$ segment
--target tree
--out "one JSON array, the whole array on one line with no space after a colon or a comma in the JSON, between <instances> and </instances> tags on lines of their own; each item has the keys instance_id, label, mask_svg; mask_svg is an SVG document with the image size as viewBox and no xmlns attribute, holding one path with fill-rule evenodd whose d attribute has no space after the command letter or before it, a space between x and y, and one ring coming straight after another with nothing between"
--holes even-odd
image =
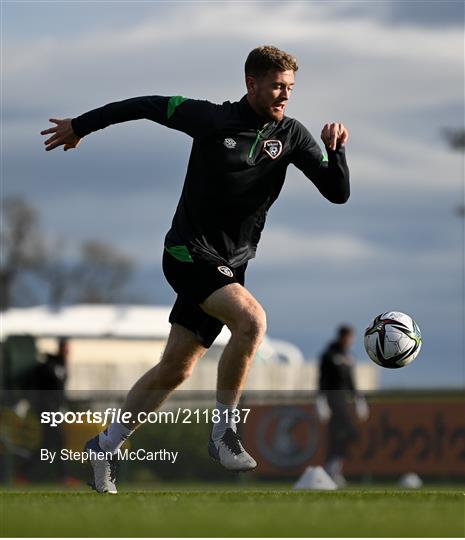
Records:
<instances>
[{"instance_id":1,"label":"tree","mask_svg":"<svg viewBox=\"0 0 465 540\"><path fill-rule=\"evenodd\" d=\"M455 150L464 151L465 149L465 129L461 128L447 128L443 130L450 147Z\"/></svg>"},{"instance_id":2,"label":"tree","mask_svg":"<svg viewBox=\"0 0 465 540\"><path fill-rule=\"evenodd\" d=\"M65 304L73 287L74 277L74 269L73 264L66 260L64 253L65 240L61 238L55 241L49 241L47 245L47 260L42 270L41 277L48 285L48 303L53 307L57 308Z\"/></svg>"},{"instance_id":3,"label":"tree","mask_svg":"<svg viewBox=\"0 0 465 540\"><path fill-rule=\"evenodd\" d=\"M56 308L68 303L82 302L93 303L111 303L123 301L124 288L131 275L133 268L133 260L110 245L99 241L92 240L82 243L78 260L74 261L66 257L64 251L64 240L53 241L42 234L38 212L20 196L8 196L1 201L2 218L0 232L1 245L0 262L0 309L4 310L14 305L23 304L26 297L29 304L37 302L38 296L43 302L44 291L48 291L48 303ZM18 289L20 290L21 297L12 293Z\"/></svg>"},{"instance_id":4,"label":"tree","mask_svg":"<svg viewBox=\"0 0 465 540\"><path fill-rule=\"evenodd\" d=\"M23 274L29 271L35 272L42 268L45 259L44 242L40 227L38 212L33 208L20 196L10 196L4 198L1 203L1 211L2 217L0 231L1 250L0 263L0 309L7 309L13 302L13 288Z\"/></svg>"},{"instance_id":5,"label":"tree","mask_svg":"<svg viewBox=\"0 0 465 540\"><path fill-rule=\"evenodd\" d=\"M444 134L446 138L451 149L454 150L465 152L465 128L444 128ZM465 200L457 207L457 212L460 216L465 217ZM465 179L462 180L465 182Z\"/></svg>"},{"instance_id":6,"label":"tree","mask_svg":"<svg viewBox=\"0 0 465 540\"><path fill-rule=\"evenodd\" d=\"M112 246L99 241L87 241L81 247L81 259L73 271L73 279L77 293L76 301L86 303L111 303L121 301L124 287L130 276L133 269L133 261L127 256Z\"/></svg>"}]
</instances>

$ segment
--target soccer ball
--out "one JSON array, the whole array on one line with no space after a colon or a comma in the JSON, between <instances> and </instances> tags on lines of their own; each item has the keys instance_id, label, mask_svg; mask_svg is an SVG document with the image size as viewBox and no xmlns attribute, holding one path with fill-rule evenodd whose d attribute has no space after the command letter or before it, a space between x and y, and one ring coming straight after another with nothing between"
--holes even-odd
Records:
<instances>
[{"instance_id":1,"label":"soccer ball","mask_svg":"<svg viewBox=\"0 0 465 540\"><path fill-rule=\"evenodd\" d=\"M383 367L394 369L403 367L412 362L418 355L420 351L422 343L420 329L414 320L409 316L401 312L391 311L377 316L366 330L364 337L364 343L366 351L371 360Z\"/></svg>"}]
</instances>

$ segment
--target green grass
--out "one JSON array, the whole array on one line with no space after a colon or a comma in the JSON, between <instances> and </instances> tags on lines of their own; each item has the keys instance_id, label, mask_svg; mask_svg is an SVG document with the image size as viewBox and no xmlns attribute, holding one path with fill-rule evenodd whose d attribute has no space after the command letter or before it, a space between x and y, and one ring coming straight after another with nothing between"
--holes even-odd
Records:
<instances>
[{"instance_id":1,"label":"green grass","mask_svg":"<svg viewBox=\"0 0 465 540\"><path fill-rule=\"evenodd\" d=\"M465 501L463 492L448 490L425 490L410 492L395 490L352 490L332 492L299 492L284 490L236 489L232 490L158 491L128 491L112 496L86 492L54 491L0 491L0 531L2 536L122 537L127 536L207 536L311 536L465 536Z\"/></svg>"}]
</instances>

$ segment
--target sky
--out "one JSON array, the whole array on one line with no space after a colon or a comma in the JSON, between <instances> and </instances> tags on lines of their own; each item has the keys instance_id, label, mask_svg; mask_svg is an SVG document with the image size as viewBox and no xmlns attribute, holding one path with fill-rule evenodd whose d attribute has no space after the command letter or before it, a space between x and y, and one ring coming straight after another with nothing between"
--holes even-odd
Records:
<instances>
[{"instance_id":1,"label":"sky","mask_svg":"<svg viewBox=\"0 0 465 540\"><path fill-rule=\"evenodd\" d=\"M378 313L393 310L407 312L419 323L425 343L417 361L400 371L381 370L384 387L437 387L465 385L463 287L463 221L455 211L464 195L463 155L448 148L441 133L445 127L462 127L464 122L464 4L460 2L130 2L2 2L2 187L4 194L21 194L41 212L43 227L50 236L63 239L71 258L83 240L93 238L108 241L133 257L139 269L132 285L133 296L154 303L172 304L175 295L160 273L163 242L180 194L191 144L188 136L144 120L110 127L84 138L78 150L45 152L39 131L49 126L49 117L70 118L106 103L140 95L181 95L218 102L235 101L244 96L243 64L249 51L259 44L273 44L293 54L299 62L295 89L285 114L300 120L318 140L322 126L329 121L342 121L351 132L346 154L351 172L352 197L345 206L334 205L323 199L308 179L290 166L282 193L270 212L256 257L249 265L245 284L267 310L269 335L296 343L308 358L317 357L339 323L349 321L360 331L354 354L364 361L362 331Z\"/></svg>"}]
</instances>

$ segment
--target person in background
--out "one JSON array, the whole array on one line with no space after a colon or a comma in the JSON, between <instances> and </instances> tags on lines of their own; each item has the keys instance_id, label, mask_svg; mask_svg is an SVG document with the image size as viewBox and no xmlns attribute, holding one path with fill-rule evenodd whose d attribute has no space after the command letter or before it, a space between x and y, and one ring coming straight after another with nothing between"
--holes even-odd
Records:
<instances>
[{"instance_id":1,"label":"person in background","mask_svg":"<svg viewBox=\"0 0 465 540\"><path fill-rule=\"evenodd\" d=\"M358 433L350 408L350 400L354 398L356 415L360 420L364 421L368 418L369 412L365 398L357 391L354 379L354 367L355 363L350 351L355 339L355 331L350 325L342 325L337 329L336 339L329 344L321 356L319 368L319 393L316 400L316 408L319 419L326 424L329 420L327 453L325 469L339 487L343 487L347 484L343 474L343 465L349 445L357 439Z\"/></svg>"},{"instance_id":2,"label":"person in background","mask_svg":"<svg viewBox=\"0 0 465 540\"><path fill-rule=\"evenodd\" d=\"M54 391L47 394L43 394L42 398L54 405L57 410L66 401L65 396L65 389L67 378L67 367L70 351L69 340L65 337L59 337L57 344L57 349L55 353L47 353L45 356L45 361L39 364L37 368L36 375L37 388L43 390Z\"/></svg>"},{"instance_id":3,"label":"person in background","mask_svg":"<svg viewBox=\"0 0 465 540\"><path fill-rule=\"evenodd\" d=\"M44 411L65 411L67 402L65 391L68 374L68 362L70 354L70 347L68 338L64 337L59 337L57 344L57 348L55 353L49 353L45 354L44 361L37 364L35 375L34 386L36 393L36 400L35 407L39 414ZM43 424L43 447L60 452L66 445L65 432L62 424L53 427ZM74 485L80 482L71 476L70 476L66 462L60 459L57 462L57 471L60 481L68 485Z\"/></svg>"}]
</instances>

